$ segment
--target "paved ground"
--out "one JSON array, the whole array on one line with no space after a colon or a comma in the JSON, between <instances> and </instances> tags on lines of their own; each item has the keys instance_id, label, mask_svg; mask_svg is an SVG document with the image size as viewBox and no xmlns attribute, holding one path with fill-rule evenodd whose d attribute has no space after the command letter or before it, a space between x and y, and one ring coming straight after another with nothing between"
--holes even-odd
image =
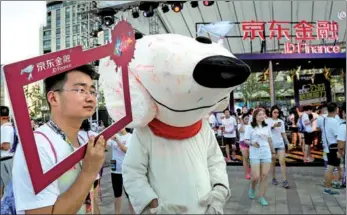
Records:
<instances>
[{"instance_id":1,"label":"paved ground","mask_svg":"<svg viewBox=\"0 0 347 215\"><path fill-rule=\"evenodd\" d=\"M329 195L322 194L323 189L322 184L322 176L324 171L322 167L290 167L287 169L288 175L288 180L291 185L291 189L286 190L279 186L271 186L269 178L269 186L267 194L267 198L270 206L262 207L255 201L249 200L247 194L249 186L249 181L243 178L242 168L235 166L227 166L231 190L231 200L226 204L224 214L346 214L346 190L340 190L340 195L334 197ZM102 214L114 214L114 202L113 193L109 168L105 168L104 177L103 175L101 188L103 196L103 200L101 204L101 210ZM129 211L126 198L123 194L123 214L129 214ZM278 167L277 178L280 179L280 173Z\"/></svg>"}]
</instances>

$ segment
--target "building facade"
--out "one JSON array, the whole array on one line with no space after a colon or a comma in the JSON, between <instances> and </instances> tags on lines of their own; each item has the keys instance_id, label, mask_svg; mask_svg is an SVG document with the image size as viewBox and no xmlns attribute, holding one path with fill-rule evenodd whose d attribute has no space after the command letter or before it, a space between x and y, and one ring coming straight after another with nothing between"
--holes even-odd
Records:
<instances>
[{"instance_id":1,"label":"building facade","mask_svg":"<svg viewBox=\"0 0 347 215\"><path fill-rule=\"evenodd\" d=\"M98 28L95 18L91 14L83 13L84 11L88 11L92 6L92 2L78 1L47 1L46 21L46 25L40 28L40 54L44 54L61 50L79 45L81 45L85 48L90 48L98 44L102 45L108 39L109 31L105 31L101 34L99 34L95 37L91 36L93 29Z\"/></svg>"}]
</instances>

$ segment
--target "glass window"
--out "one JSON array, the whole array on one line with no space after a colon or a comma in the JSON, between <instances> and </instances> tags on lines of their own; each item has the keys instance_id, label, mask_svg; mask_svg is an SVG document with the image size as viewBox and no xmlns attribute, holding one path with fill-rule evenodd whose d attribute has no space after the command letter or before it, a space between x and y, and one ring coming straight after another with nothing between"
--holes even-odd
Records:
<instances>
[{"instance_id":1,"label":"glass window","mask_svg":"<svg viewBox=\"0 0 347 215\"><path fill-rule=\"evenodd\" d=\"M45 40L47 41L43 41L43 48L44 50L51 49L51 41L49 40Z\"/></svg>"},{"instance_id":2,"label":"glass window","mask_svg":"<svg viewBox=\"0 0 347 215\"><path fill-rule=\"evenodd\" d=\"M65 41L66 45L66 48L69 48L71 45L71 40L70 36L67 36Z\"/></svg>"},{"instance_id":3,"label":"glass window","mask_svg":"<svg viewBox=\"0 0 347 215\"><path fill-rule=\"evenodd\" d=\"M59 9L57 9L56 12L56 19L60 19L61 14L61 10Z\"/></svg>"},{"instance_id":4,"label":"glass window","mask_svg":"<svg viewBox=\"0 0 347 215\"><path fill-rule=\"evenodd\" d=\"M109 31L108 30L104 30L104 38L105 42L109 40Z\"/></svg>"},{"instance_id":5,"label":"glass window","mask_svg":"<svg viewBox=\"0 0 347 215\"><path fill-rule=\"evenodd\" d=\"M66 18L70 18L71 11L70 7L66 7L65 12L65 16Z\"/></svg>"},{"instance_id":6,"label":"glass window","mask_svg":"<svg viewBox=\"0 0 347 215\"><path fill-rule=\"evenodd\" d=\"M48 31L44 31L43 34L43 39L46 40L51 38L51 31L50 30Z\"/></svg>"},{"instance_id":7,"label":"glass window","mask_svg":"<svg viewBox=\"0 0 347 215\"><path fill-rule=\"evenodd\" d=\"M60 27L61 23L60 24L60 19L58 20L56 20L56 26L59 27Z\"/></svg>"},{"instance_id":8,"label":"glass window","mask_svg":"<svg viewBox=\"0 0 347 215\"><path fill-rule=\"evenodd\" d=\"M70 35L71 31L70 30L70 26L69 26L65 28L65 33L66 35Z\"/></svg>"},{"instance_id":9,"label":"glass window","mask_svg":"<svg viewBox=\"0 0 347 215\"><path fill-rule=\"evenodd\" d=\"M59 28L57 28L56 31L56 37L59 38L61 33L61 29Z\"/></svg>"},{"instance_id":10,"label":"glass window","mask_svg":"<svg viewBox=\"0 0 347 215\"><path fill-rule=\"evenodd\" d=\"M79 27L78 29L79 26L78 25L74 25L73 28L73 34L77 34L79 31Z\"/></svg>"},{"instance_id":11,"label":"glass window","mask_svg":"<svg viewBox=\"0 0 347 215\"><path fill-rule=\"evenodd\" d=\"M70 17L66 17L65 22L66 25L70 25Z\"/></svg>"}]
</instances>

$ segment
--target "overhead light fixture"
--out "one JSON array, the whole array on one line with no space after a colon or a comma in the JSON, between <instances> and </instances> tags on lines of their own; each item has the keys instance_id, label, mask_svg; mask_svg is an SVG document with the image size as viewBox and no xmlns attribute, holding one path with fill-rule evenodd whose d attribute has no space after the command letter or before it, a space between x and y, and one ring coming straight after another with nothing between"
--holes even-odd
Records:
<instances>
[{"instance_id":1,"label":"overhead light fixture","mask_svg":"<svg viewBox=\"0 0 347 215\"><path fill-rule=\"evenodd\" d=\"M170 9L169 9L168 5L164 4L163 3L162 8L163 13L165 13L169 12Z\"/></svg>"},{"instance_id":2,"label":"overhead light fixture","mask_svg":"<svg viewBox=\"0 0 347 215\"><path fill-rule=\"evenodd\" d=\"M143 12L143 16L147 18L155 16L154 15L154 14L153 10L149 11L145 11Z\"/></svg>"},{"instance_id":3,"label":"overhead light fixture","mask_svg":"<svg viewBox=\"0 0 347 215\"><path fill-rule=\"evenodd\" d=\"M108 27L114 24L114 17L112 16L107 16L103 17L103 24L107 27Z\"/></svg>"},{"instance_id":4,"label":"overhead light fixture","mask_svg":"<svg viewBox=\"0 0 347 215\"><path fill-rule=\"evenodd\" d=\"M159 4L159 2L141 2L139 6L139 10L143 11L143 16L149 18L149 17L153 17L154 15L154 9L158 8Z\"/></svg>"},{"instance_id":5,"label":"overhead light fixture","mask_svg":"<svg viewBox=\"0 0 347 215\"><path fill-rule=\"evenodd\" d=\"M206 6L210 6L214 4L214 1L203 1L203 4Z\"/></svg>"},{"instance_id":6,"label":"overhead light fixture","mask_svg":"<svg viewBox=\"0 0 347 215\"><path fill-rule=\"evenodd\" d=\"M105 27L109 27L115 23L114 18L114 17L117 12L115 9L109 8L105 8L101 10L96 14L99 16L99 17L102 23ZM96 28L95 29L96 31Z\"/></svg>"},{"instance_id":7,"label":"overhead light fixture","mask_svg":"<svg viewBox=\"0 0 347 215\"><path fill-rule=\"evenodd\" d=\"M191 7L194 8L198 7L198 1L191 1Z\"/></svg>"},{"instance_id":8,"label":"overhead light fixture","mask_svg":"<svg viewBox=\"0 0 347 215\"><path fill-rule=\"evenodd\" d=\"M133 18L135 19L139 17L139 11L137 9L133 9L132 14Z\"/></svg>"},{"instance_id":9,"label":"overhead light fixture","mask_svg":"<svg viewBox=\"0 0 347 215\"><path fill-rule=\"evenodd\" d=\"M177 13L181 11L183 8L183 3L181 2L174 2L176 3L172 3L172 10Z\"/></svg>"}]
</instances>

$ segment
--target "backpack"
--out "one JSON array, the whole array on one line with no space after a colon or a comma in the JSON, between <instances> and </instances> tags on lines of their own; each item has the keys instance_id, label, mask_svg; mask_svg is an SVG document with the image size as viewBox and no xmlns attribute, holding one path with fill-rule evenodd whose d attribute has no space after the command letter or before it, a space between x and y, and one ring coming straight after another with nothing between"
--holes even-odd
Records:
<instances>
[{"instance_id":1,"label":"backpack","mask_svg":"<svg viewBox=\"0 0 347 215\"><path fill-rule=\"evenodd\" d=\"M13 187L13 182L12 180L6 185L3 197L1 200L1 207L0 214L5 215L16 214L15 200L14 196ZM45 134L37 131L34 132L34 133L42 135L49 143L54 155L56 163L57 163L57 155L54 147L52 143ZM16 149L17 143L16 146L12 148Z\"/></svg>"},{"instance_id":2,"label":"backpack","mask_svg":"<svg viewBox=\"0 0 347 215\"><path fill-rule=\"evenodd\" d=\"M306 132L305 131L305 127L302 121L302 119L301 117L298 121L298 131L302 133Z\"/></svg>"},{"instance_id":3,"label":"backpack","mask_svg":"<svg viewBox=\"0 0 347 215\"><path fill-rule=\"evenodd\" d=\"M14 135L14 141L11 149L10 152L13 153L16 151L17 146L19 142L19 138L18 137L16 128L14 124L13 123Z\"/></svg>"}]
</instances>

